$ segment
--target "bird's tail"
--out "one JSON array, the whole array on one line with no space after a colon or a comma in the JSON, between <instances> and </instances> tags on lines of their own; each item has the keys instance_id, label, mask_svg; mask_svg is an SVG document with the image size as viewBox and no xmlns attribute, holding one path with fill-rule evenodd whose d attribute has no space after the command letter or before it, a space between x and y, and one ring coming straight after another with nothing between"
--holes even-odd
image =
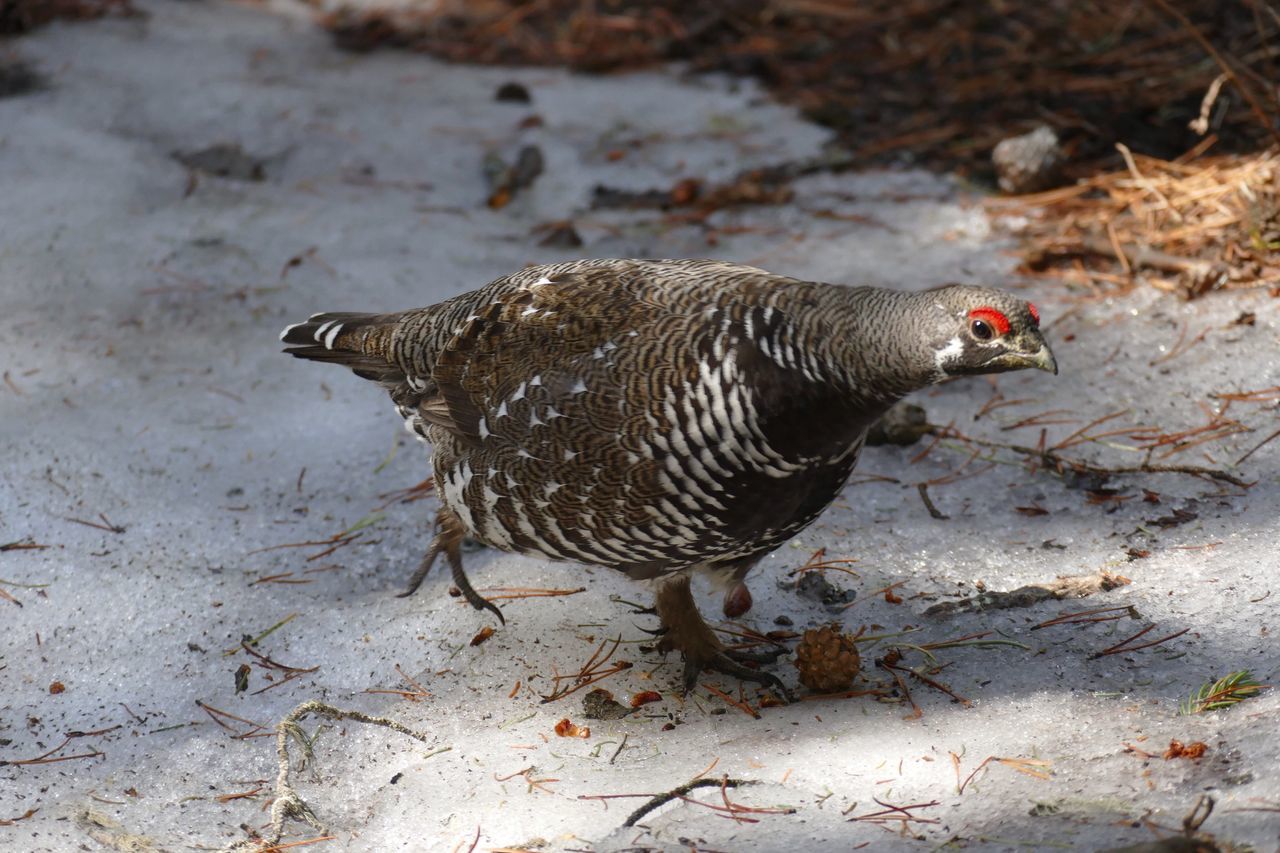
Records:
<instances>
[{"instance_id":1,"label":"bird's tail","mask_svg":"<svg viewBox=\"0 0 1280 853\"><path fill-rule=\"evenodd\" d=\"M405 373L393 357L392 338L401 314L316 313L306 321L288 326L279 337L287 346L284 351L299 358L338 364L349 368L357 375L391 388L405 382Z\"/></svg>"}]
</instances>

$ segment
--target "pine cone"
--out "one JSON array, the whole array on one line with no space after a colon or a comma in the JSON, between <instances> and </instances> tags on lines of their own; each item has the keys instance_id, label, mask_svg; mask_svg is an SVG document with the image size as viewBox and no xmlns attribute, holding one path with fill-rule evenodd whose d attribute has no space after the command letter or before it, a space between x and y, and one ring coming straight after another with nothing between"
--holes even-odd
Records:
<instances>
[{"instance_id":1,"label":"pine cone","mask_svg":"<svg viewBox=\"0 0 1280 853\"><path fill-rule=\"evenodd\" d=\"M806 630L796 650L795 664L799 670L800 683L817 692L835 692L849 689L862 664L852 636L841 632L835 623L821 628Z\"/></svg>"}]
</instances>

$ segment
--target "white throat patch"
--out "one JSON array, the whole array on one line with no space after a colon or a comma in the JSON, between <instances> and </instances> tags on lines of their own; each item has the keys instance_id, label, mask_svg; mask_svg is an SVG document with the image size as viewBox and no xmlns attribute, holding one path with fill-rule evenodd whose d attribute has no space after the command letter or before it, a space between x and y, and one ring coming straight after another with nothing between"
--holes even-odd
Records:
<instances>
[{"instance_id":1,"label":"white throat patch","mask_svg":"<svg viewBox=\"0 0 1280 853\"><path fill-rule=\"evenodd\" d=\"M956 359L963 351L964 347L963 342L959 336L955 336L945 346L935 352L935 365L939 373L946 374L945 366Z\"/></svg>"}]
</instances>

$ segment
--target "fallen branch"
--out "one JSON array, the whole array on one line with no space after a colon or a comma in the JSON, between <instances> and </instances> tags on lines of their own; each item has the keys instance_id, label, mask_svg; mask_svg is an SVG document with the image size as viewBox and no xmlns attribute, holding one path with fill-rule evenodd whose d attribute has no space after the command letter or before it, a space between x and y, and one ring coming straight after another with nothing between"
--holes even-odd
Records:
<instances>
[{"instance_id":1,"label":"fallen branch","mask_svg":"<svg viewBox=\"0 0 1280 853\"><path fill-rule=\"evenodd\" d=\"M1033 447L972 437L961 434L950 428L930 425L930 433L986 448L1005 450L1025 456L1062 475L1067 468L1078 473L1106 476L1145 473L1176 473L1218 480L1243 488L1249 488L1253 484L1225 471L1199 466L1144 463L1140 465L1124 466L1106 466L1064 456L1051 449Z\"/></svg>"},{"instance_id":2,"label":"fallen branch","mask_svg":"<svg viewBox=\"0 0 1280 853\"><path fill-rule=\"evenodd\" d=\"M664 793L657 795L633 812L624 823L623 827L632 827L641 819L651 812L673 800L682 798L692 790L704 787L716 787L722 789L757 784L753 781L732 779L726 777L721 779L699 779L684 784Z\"/></svg>"},{"instance_id":3,"label":"fallen branch","mask_svg":"<svg viewBox=\"0 0 1280 853\"><path fill-rule=\"evenodd\" d=\"M234 851L281 849L280 842L288 820L306 821L321 837L329 834L313 811L294 789L291 780L291 763L288 749L291 736L303 747L304 763L311 755L313 739L308 739L301 728L300 722L308 716L313 715L336 721L346 720L384 727L427 744L429 736L414 731L391 719L369 715L359 711L341 709L312 699L299 705L277 723L277 742L276 747L278 770L269 828L264 838L246 839L234 843L225 849L227 853Z\"/></svg>"}]
</instances>

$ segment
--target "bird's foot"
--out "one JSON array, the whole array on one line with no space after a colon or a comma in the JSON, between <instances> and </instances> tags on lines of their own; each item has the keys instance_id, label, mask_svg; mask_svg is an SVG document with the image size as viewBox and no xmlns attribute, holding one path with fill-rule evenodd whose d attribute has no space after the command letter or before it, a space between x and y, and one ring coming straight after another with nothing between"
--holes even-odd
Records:
<instances>
[{"instance_id":1,"label":"bird's foot","mask_svg":"<svg viewBox=\"0 0 1280 853\"><path fill-rule=\"evenodd\" d=\"M450 511L442 509L438 518L439 530L410 581L408 588L396 597L407 597L413 595L426 577L439 553L444 552L450 564L453 581L465 599L477 610L488 610L505 626L505 619L500 609L482 596L473 588L462 566L461 554L464 537L461 522Z\"/></svg>"},{"instance_id":2,"label":"bird's foot","mask_svg":"<svg viewBox=\"0 0 1280 853\"><path fill-rule=\"evenodd\" d=\"M760 665L771 665L777 662L778 658L788 651L785 647L779 646L771 650L764 651L726 650L726 654L739 663L752 663Z\"/></svg>"},{"instance_id":3,"label":"bird's foot","mask_svg":"<svg viewBox=\"0 0 1280 853\"><path fill-rule=\"evenodd\" d=\"M735 677L743 681L753 682L778 692L784 700L789 703L794 700L791 693L777 676L772 673L749 667L739 661L739 653L726 650L700 660L686 653L683 677L683 689L686 694L694 688L698 678L703 671L709 669L715 672ZM757 662L755 658L748 658L748 662Z\"/></svg>"},{"instance_id":4,"label":"bird's foot","mask_svg":"<svg viewBox=\"0 0 1280 853\"><path fill-rule=\"evenodd\" d=\"M460 560L455 561L451 560L453 573L453 581L467 601L475 610L489 610L505 627L505 619L501 611L497 606L474 590L462 569Z\"/></svg>"},{"instance_id":5,"label":"bird's foot","mask_svg":"<svg viewBox=\"0 0 1280 853\"><path fill-rule=\"evenodd\" d=\"M781 652L746 652L726 649L700 615L692 598L687 575L679 574L665 581L658 591L655 604L661 622L662 638L657 645L658 652L680 651L684 657L683 689L686 694L693 688L702 670L707 669L759 684L777 691L788 702L792 697L779 678L771 673L748 667L747 663L773 663Z\"/></svg>"}]
</instances>

